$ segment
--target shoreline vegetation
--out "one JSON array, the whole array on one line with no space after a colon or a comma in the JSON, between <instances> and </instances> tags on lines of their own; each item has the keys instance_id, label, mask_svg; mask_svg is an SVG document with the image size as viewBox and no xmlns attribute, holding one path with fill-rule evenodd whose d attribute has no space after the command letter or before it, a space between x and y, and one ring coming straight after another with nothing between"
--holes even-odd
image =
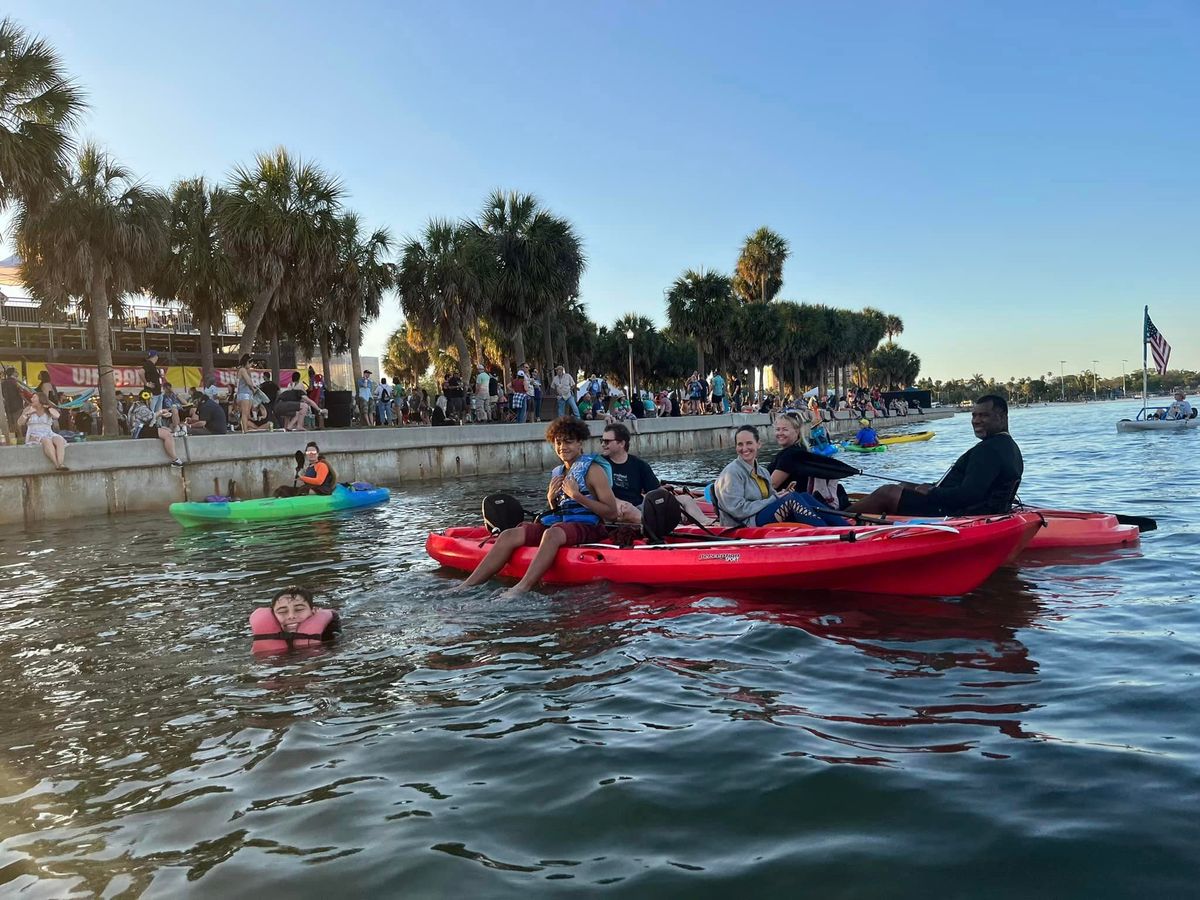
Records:
<instances>
[{"instance_id":1,"label":"shoreline vegetation","mask_svg":"<svg viewBox=\"0 0 1200 900\"><path fill-rule=\"evenodd\" d=\"M387 339L382 374L406 385L436 383L453 374L469 385L477 364L502 373L504 382L533 365L548 377L560 364L574 380L596 375L630 390L676 388L693 372L739 382L749 394L799 397L811 388L841 397L856 387L918 387L946 404L990 391L1030 402L1100 391L1100 378L1091 372L1055 378L920 380L921 359L894 340L905 330L901 317L872 307L852 311L783 298L783 266L792 251L786 238L764 226L745 238L729 272L701 266L684 269L664 291L661 329L649 315L631 312L606 325L592 321L579 291L587 263L584 239L569 219L547 208L531 193L498 190L486 197L477 213L458 219L433 218L415 235L398 240L388 227L371 228L348 205L344 182L317 163L281 147L234 166L219 185L201 176L179 178L167 190L147 185L104 148L74 139L88 105L55 48L7 18L0 27L0 211L14 212L13 235L21 261L21 277L46 315L61 315L74 303L87 314L99 375L98 403L103 434L119 433L111 329L100 327L138 295L180 306L198 323L201 370L211 374L218 354L267 358L278 382L281 344L290 344L319 361L327 385L333 356L348 352L356 385L363 377L360 350L362 329L379 316L384 302L398 302L406 322ZM244 323L238 347L215 345L214 327L229 312ZM1197 373L1176 373L1177 383L1195 384ZM1104 390L1115 391L1114 379L1103 379Z\"/></svg>"}]
</instances>

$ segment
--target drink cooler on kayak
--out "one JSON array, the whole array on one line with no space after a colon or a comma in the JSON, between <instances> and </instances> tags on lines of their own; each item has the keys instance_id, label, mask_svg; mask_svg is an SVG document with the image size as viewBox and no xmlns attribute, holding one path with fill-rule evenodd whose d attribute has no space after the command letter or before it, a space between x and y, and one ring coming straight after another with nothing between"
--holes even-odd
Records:
<instances>
[{"instance_id":1,"label":"drink cooler on kayak","mask_svg":"<svg viewBox=\"0 0 1200 900\"><path fill-rule=\"evenodd\" d=\"M218 522L256 522L288 519L322 514L329 512L372 506L386 502L391 497L387 488L376 487L365 490L355 490L339 484L330 495L307 494L299 496L210 503L200 502L183 502L170 504L169 511L184 526L200 525Z\"/></svg>"},{"instance_id":2,"label":"drink cooler on kayak","mask_svg":"<svg viewBox=\"0 0 1200 900\"><path fill-rule=\"evenodd\" d=\"M667 546L640 549L601 545L562 548L542 581L549 584L585 584L597 581L633 584L719 589L725 587L850 591L917 596L955 596L971 591L1022 548L1041 525L1039 516L1029 513L947 522L959 529L957 533L929 528L898 526L843 528L814 528L794 525L739 529L737 535L746 538L796 538L796 544L748 544L735 541L696 547L692 541L673 537ZM425 551L442 565L471 572L492 546L485 527L466 527L430 533ZM499 574L515 579L523 576L538 548L520 547ZM854 532L854 542L802 543L806 537L845 535Z\"/></svg>"}]
</instances>

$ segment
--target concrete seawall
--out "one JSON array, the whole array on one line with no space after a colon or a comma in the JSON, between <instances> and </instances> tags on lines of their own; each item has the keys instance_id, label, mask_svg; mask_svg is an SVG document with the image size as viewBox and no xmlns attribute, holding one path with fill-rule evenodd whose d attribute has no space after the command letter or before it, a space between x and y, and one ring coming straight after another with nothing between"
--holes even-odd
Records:
<instances>
[{"instance_id":1,"label":"concrete seawall","mask_svg":"<svg viewBox=\"0 0 1200 900\"><path fill-rule=\"evenodd\" d=\"M172 501L197 500L225 490L230 480L236 480L240 498L268 496L279 484L291 484L294 471L293 453L309 440L317 441L343 481L366 481L394 487L408 482L493 473L548 471L556 460L544 437L545 423L430 428L422 427L261 433L176 439L185 468L171 468L157 440L100 441L68 445L66 461L71 471L56 472L39 448L0 448L0 524L27 523L84 516L165 509ZM765 414L732 414L717 416L640 420L633 452L648 458L733 447L733 428L741 424L770 425ZM876 428L923 422L953 414L937 411L919 416L875 420ZM831 429L835 437L851 433L858 427L852 420L837 420ZM601 435L603 422L591 422L593 436Z\"/></svg>"}]
</instances>

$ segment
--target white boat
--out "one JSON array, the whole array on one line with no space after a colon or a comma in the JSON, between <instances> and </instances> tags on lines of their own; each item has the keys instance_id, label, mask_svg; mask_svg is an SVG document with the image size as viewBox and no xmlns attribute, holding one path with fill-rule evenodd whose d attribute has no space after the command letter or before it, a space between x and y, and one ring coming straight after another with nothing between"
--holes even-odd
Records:
<instances>
[{"instance_id":1,"label":"white boat","mask_svg":"<svg viewBox=\"0 0 1200 900\"><path fill-rule=\"evenodd\" d=\"M1194 417L1187 419L1148 419L1144 418L1130 419L1123 419L1117 422L1116 427L1119 433L1143 431L1183 431L1200 427L1200 419Z\"/></svg>"}]
</instances>

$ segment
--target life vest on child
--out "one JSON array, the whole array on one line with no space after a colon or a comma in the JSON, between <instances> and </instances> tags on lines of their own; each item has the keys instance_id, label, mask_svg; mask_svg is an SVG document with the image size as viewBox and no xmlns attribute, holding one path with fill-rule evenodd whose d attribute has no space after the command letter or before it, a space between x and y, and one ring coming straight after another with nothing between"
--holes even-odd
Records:
<instances>
[{"instance_id":1,"label":"life vest on child","mask_svg":"<svg viewBox=\"0 0 1200 900\"><path fill-rule=\"evenodd\" d=\"M259 607L248 617L253 636L253 652L258 653L273 653L284 652L291 649L317 646L326 641L332 640L340 625L336 611L323 608L314 610L313 615L299 624L294 632L286 632L270 607Z\"/></svg>"},{"instance_id":2,"label":"life vest on child","mask_svg":"<svg viewBox=\"0 0 1200 900\"><path fill-rule=\"evenodd\" d=\"M576 522L599 524L602 519L582 504L560 491L555 503L553 511L542 515L539 520L546 526L562 522ZM608 460L601 456L586 454L579 457L571 466L569 473L579 484L584 496L591 498L592 494L587 485L586 478L587 473L593 463L602 467L611 485L612 473ZM561 463L553 469L552 476L563 475L564 468Z\"/></svg>"}]
</instances>

